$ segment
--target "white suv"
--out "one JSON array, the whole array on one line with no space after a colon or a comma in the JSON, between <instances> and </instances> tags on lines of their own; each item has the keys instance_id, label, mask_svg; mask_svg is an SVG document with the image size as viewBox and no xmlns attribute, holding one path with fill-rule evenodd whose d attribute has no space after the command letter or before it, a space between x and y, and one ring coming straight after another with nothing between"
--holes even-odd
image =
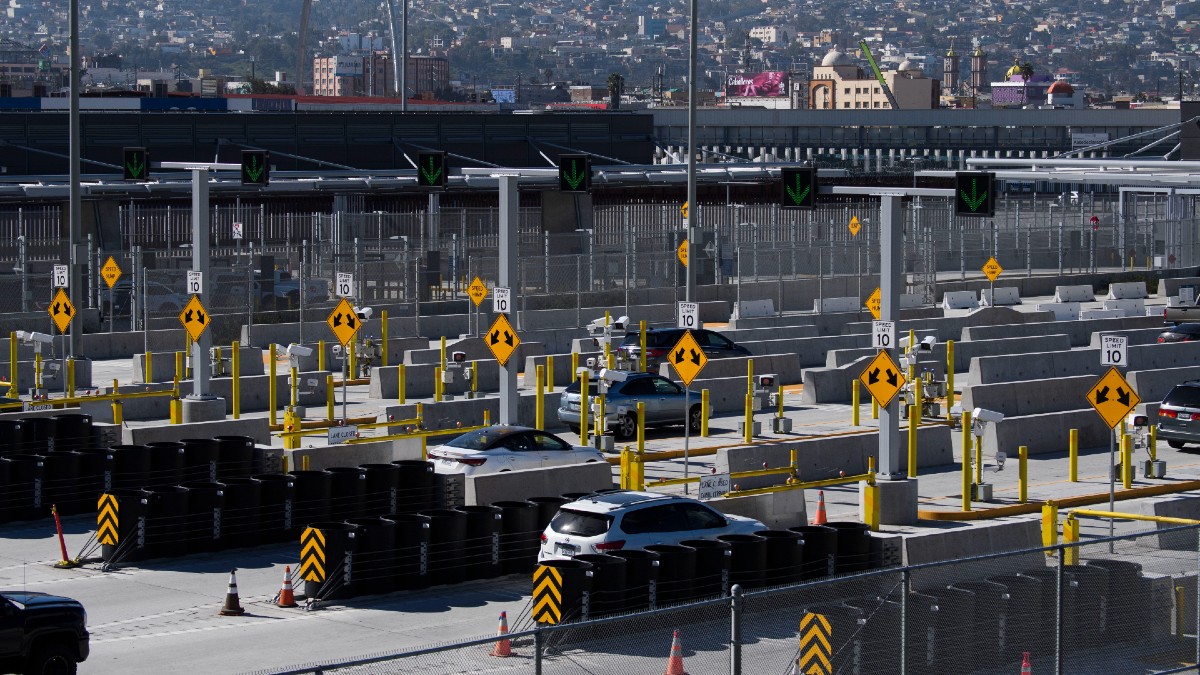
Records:
<instances>
[{"instance_id":1,"label":"white suv","mask_svg":"<svg viewBox=\"0 0 1200 675\"><path fill-rule=\"evenodd\" d=\"M699 501L683 497L646 492L616 491L588 496L563 505L542 535L538 560L569 558L581 553L604 553L624 549L639 549L652 544L674 544L688 539L711 538L726 534L746 534L767 528L755 519L722 513Z\"/></svg>"}]
</instances>

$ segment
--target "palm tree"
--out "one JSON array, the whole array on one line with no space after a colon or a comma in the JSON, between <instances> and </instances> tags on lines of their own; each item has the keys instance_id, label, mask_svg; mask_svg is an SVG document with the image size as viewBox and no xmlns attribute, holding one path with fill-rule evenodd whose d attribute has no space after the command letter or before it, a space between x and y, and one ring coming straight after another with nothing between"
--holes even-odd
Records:
<instances>
[{"instance_id":1,"label":"palm tree","mask_svg":"<svg viewBox=\"0 0 1200 675\"><path fill-rule=\"evenodd\" d=\"M1028 93L1029 83L1033 76L1034 72L1032 65L1027 61L1020 66L1020 70L1023 80L1023 96L1025 106L1030 103Z\"/></svg>"},{"instance_id":2,"label":"palm tree","mask_svg":"<svg viewBox=\"0 0 1200 675\"><path fill-rule=\"evenodd\" d=\"M607 83L610 100L610 109L615 110L619 109L620 101L620 97L623 92L623 87L624 81L622 76L618 73L613 72L608 76Z\"/></svg>"}]
</instances>

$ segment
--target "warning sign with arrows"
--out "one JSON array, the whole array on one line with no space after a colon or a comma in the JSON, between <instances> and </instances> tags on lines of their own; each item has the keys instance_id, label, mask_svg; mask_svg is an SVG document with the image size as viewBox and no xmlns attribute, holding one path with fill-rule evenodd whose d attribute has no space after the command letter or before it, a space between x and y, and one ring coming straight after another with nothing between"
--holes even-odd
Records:
<instances>
[{"instance_id":1,"label":"warning sign with arrows","mask_svg":"<svg viewBox=\"0 0 1200 675\"><path fill-rule=\"evenodd\" d=\"M345 347L352 339L361 326L358 316L353 307L347 299L342 298L327 318L327 324L340 344Z\"/></svg>"},{"instance_id":2,"label":"warning sign with arrows","mask_svg":"<svg viewBox=\"0 0 1200 675\"><path fill-rule=\"evenodd\" d=\"M1141 401L1140 397L1116 368L1112 367L1099 379L1087 393L1087 401L1096 411L1110 428L1114 429Z\"/></svg>"},{"instance_id":3,"label":"warning sign with arrows","mask_svg":"<svg viewBox=\"0 0 1200 675\"><path fill-rule=\"evenodd\" d=\"M309 527L303 531L300 540L301 546L299 575L303 580L318 583L324 582L326 577L326 567L325 538L320 529Z\"/></svg>"},{"instance_id":4,"label":"warning sign with arrows","mask_svg":"<svg viewBox=\"0 0 1200 675\"><path fill-rule=\"evenodd\" d=\"M198 341L200 337L208 327L210 320L208 313L197 296L193 295L178 317L193 342Z\"/></svg>"},{"instance_id":5,"label":"warning sign with arrows","mask_svg":"<svg viewBox=\"0 0 1200 675\"><path fill-rule=\"evenodd\" d=\"M809 675L827 675L833 672L831 663L833 652L831 644L832 634L830 621L823 615L814 613L806 613L800 624L799 672Z\"/></svg>"},{"instance_id":6,"label":"warning sign with arrows","mask_svg":"<svg viewBox=\"0 0 1200 675\"><path fill-rule=\"evenodd\" d=\"M859 379L879 404L884 407L888 406L907 381L901 370L887 351L881 350L877 355L860 374Z\"/></svg>"},{"instance_id":7,"label":"warning sign with arrows","mask_svg":"<svg viewBox=\"0 0 1200 675\"><path fill-rule=\"evenodd\" d=\"M101 269L101 275L110 290L122 275L122 271L119 265L115 260L113 256L109 256L107 260Z\"/></svg>"},{"instance_id":8,"label":"warning sign with arrows","mask_svg":"<svg viewBox=\"0 0 1200 675\"><path fill-rule=\"evenodd\" d=\"M691 331L686 331L671 349L668 355L669 361L679 375L685 386L689 386L706 364L708 359L706 355L693 336Z\"/></svg>"},{"instance_id":9,"label":"warning sign with arrows","mask_svg":"<svg viewBox=\"0 0 1200 675\"><path fill-rule=\"evenodd\" d=\"M53 322L60 332L65 334L70 323L75 315L75 309L68 296L62 288L58 288L47 310Z\"/></svg>"},{"instance_id":10,"label":"warning sign with arrows","mask_svg":"<svg viewBox=\"0 0 1200 675\"><path fill-rule=\"evenodd\" d=\"M482 302L486 297L488 292L486 286L480 278L476 276L468 287L467 291L473 303L476 307L480 306Z\"/></svg>"},{"instance_id":11,"label":"warning sign with arrows","mask_svg":"<svg viewBox=\"0 0 1200 675\"><path fill-rule=\"evenodd\" d=\"M559 570L553 567L539 566L533 574L533 592L532 596L533 608L531 614L535 622L554 625L559 623L562 619L562 576Z\"/></svg>"},{"instance_id":12,"label":"warning sign with arrows","mask_svg":"<svg viewBox=\"0 0 1200 675\"><path fill-rule=\"evenodd\" d=\"M102 494L98 502L97 531L97 539L101 545L116 545L119 539L118 528L118 503L116 497L110 494Z\"/></svg>"},{"instance_id":13,"label":"warning sign with arrows","mask_svg":"<svg viewBox=\"0 0 1200 675\"><path fill-rule=\"evenodd\" d=\"M866 306L872 314L875 320L879 320L881 312L881 291L878 286L867 299L865 303Z\"/></svg>"},{"instance_id":14,"label":"warning sign with arrows","mask_svg":"<svg viewBox=\"0 0 1200 675\"><path fill-rule=\"evenodd\" d=\"M521 340L504 314L500 314L493 323L486 334L485 341L489 349L500 365L504 366L520 344Z\"/></svg>"}]
</instances>

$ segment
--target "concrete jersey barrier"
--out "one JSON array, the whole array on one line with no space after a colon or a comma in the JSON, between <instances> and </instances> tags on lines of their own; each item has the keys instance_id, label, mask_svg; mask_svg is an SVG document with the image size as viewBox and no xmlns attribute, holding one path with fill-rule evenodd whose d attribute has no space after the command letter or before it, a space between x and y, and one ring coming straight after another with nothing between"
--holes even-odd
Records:
<instances>
[{"instance_id":1,"label":"concrete jersey barrier","mask_svg":"<svg viewBox=\"0 0 1200 675\"><path fill-rule=\"evenodd\" d=\"M1022 304L1018 287L998 287L993 289L987 288L981 290L982 302L983 306L1009 306Z\"/></svg>"},{"instance_id":2,"label":"concrete jersey barrier","mask_svg":"<svg viewBox=\"0 0 1200 675\"><path fill-rule=\"evenodd\" d=\"M1056 320L1061 321L1073 321L1081 318L1081 307L1079 302L1056 302L1054 303L1038 303L1037 310L1041 312L1051 312Z\"/></svg>"},{"instance_id":3,"label":"concrete jersey barrier","mask_svg":"<svg viewBox=\"0 0 1200 675\"><path fill-rule=\"evenodd\" d=\"M817 313L826 313L857 312L861 307L861 301L856 297L839 297L835 298L824 298L814 300L813 311Z\"/></svg>"},{"instance_id":4,"label":"concrete jersey barrier","mask_svg":"<svg viewBox=\"0 0 1200 675\"><path fill-rule=\"evenodd\" d=\"M1102 373L1099 349L1081 349L1069 351L1049 352L1032 354L980 357L973 358L966 386L1004 382L1045 379ZM1128 367L1131 371L1150 370L1176 367L1181 363L1191 363L1200 362L1200 342L1183 342L1128 347Z\"/></svg>"},{"instance_id":5,"label":"concrete jersey barrier","mask_svg":"<svg viewBox=\"0 0 1200 675\"><path fill-rule=\"evenodd\" d=\"M944 293L941 305L942 309L974 309L980 307L979 302L974 291L948 291Z\"/></svg>"},{"instance_id":6,"label":"concrete jersey barrier","mask_svg":"<svg viewBox=\"0 0 1200 675\"><path fill-rule=\"evenodd\" d=\"M1115 332L1124 330L1145 329L1162 326L1161 320L1150 317L1126 317L1117 319L1082 320L1075 322L1041 321L1019 324L1007 324L985 325L964 327L961 332L961 341L968 341L1026 337L1051 334L1067 334L1072 347L1088 346L1094 334L1098 332ZM1100 346L1098 342L1093 347Z\"/></svg>"},{"instance_id":7,"label":"concrete jersey barrier","mask_svg":"<svg viewBox=\"0 0 1200 675\"><path fill-rule=\"evenodd\" d=\"M1145 281L1138 281L1136 282L1115 282L1110 284L1107 299L1114 300L1139 299L1144 299L1149 297Z\"/></svg>"},{"instance_id":8,"label":"concrete jersey barrier","mask_svg":"<svg viewBox=\"0 0 1200 675\"><path fill-rule=\"evenodd\" d=\"M1057 285L1055 288L1053 303L1086 302L1095 302L1095 294L1091 285Z\"/></svg>"}]
</instances>

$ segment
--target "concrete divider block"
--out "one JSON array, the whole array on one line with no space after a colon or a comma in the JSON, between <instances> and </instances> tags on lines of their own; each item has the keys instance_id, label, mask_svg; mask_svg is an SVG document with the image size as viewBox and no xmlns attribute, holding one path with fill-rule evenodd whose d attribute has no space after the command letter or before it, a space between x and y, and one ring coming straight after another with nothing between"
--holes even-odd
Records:
<instances>
[{"instance_id":1,"label":"concrete divider block","mask_svg":"<svg viewBox=\"0 0 1200 675\"><path fill-rule=\"evenodd\" d=\"M1149 297L1145 281L1138 281L1136 282L1115 282L1110 284L1107 299L1115 300L1136 299L1144 299Z\"/></svg>"},{"instance_id":2,"label":"concrete divider block","mask_svg":"<svg viewBox=\"0 0 1200 675\"><path fill-rule=\"evenodd\" d=\"M1009 458L1016 458L1019 446L1026 445L1030 455L1050 453L1065 453L1069 446L1069 430L1073 428L1079 429L1079 444L1081 449L1107 447L1112 432L1095 411L1089 408L1006 418L1001 424L986 424L983 438L986 455L998 450L1006 452ZM1086 401L1081 401L1081 405L1086 405Z\"/></svg>"},{"instance_id":3,"label":"concrete divider block","mask_svg":"<svg viewBox=\"0 0 1200 675\"><path fill-rule=\"evenodd\" d=\"M1019 288L1015 287L998 287L994 289L988 288L981 290L982 305L987 306L1003 306L1020 305L1022 302L1019 293Z\"/></svg>"},{"instance_id":4,"label":"concrete divider block","mask_svg":"<svg viewBox=\"0 0 1200 675\"><path fill-rule=\"evenodd\" d=\"M1095 382L1097 376L1093 375L971 385L963 388L962 403L964 409L982 408L999 412L1009 418L1024 415L1049 413L1062 410L1071 410L1087 404L1085 396Z\"/></svg>"},{"instance_id":5,"label":"concrete divider block","mask_svg":"<svg viewBox=\"0 0 1200 675\"><path fill-rule=\"evenodd\" d=\"M954 339L959 339L964 328L970 326L983 326L999 324L1020 324L1033 321L1050 321L1050 315L1041 315L1019 311L1010 307L994 307L978 308L968 313L955 316L943 316L945 310L939 307L905 310L897 324L897 336L904 336L911 329L928 334L934 334L939 342ZM872 321L869 320L846 324L842 332L846 334L871 334ZM928 312L936 312L937 316L921 319L907 317L907 312Z\"/></svg>"},{"instance_id":6,"label":"concrete divider block","mask_svg":"<svg viewBox=\"0 0 1200 675\"><path fill-rule=\"evenodd\" d=\"M838 297L834 298L825 298L815 299L813 305L813 311L817 313L827 313L854 312L860 310L862 306L862 301L856 297Z\"/></svg>"},{"instance_id":7,"label":"concrete divider block","mask_svg":"<svg viewBox=\"0 0 1200 675\"><path fill-rule=\"evenodd\" d=\"M974 291L948 291L944 293L941 305L942 309L975 309L981 306Z\"/></svg>"},{"instance_id":8,"label":"concrete divider block","mask_svg":"<svg viewBox=\"0 0 1200 675\"><path fill-rule=\"evenodd\" d=\"M465 482L465 500L467 505L487 505L500 501L524 500L534 497L549 497L571 492L590 492L613 487L613 467L604 461L584 464L467 476Z\"/></svg>"},{"instance_id":9,"label":"concrete divider block","mask_svg":"<svg viewBox=\"0 0 1200 675\"><path fill-rule=\"evenodd\" d=\"M1192 276L1188 277L1165 278L1160 280L1159 284L1158 293L1158 297L1178 297L1180 287L1190 286L1196 289L1200 289L1200 277ZM1193 297L1200 297L1200 293L1196 293Z\"/></svg>"},{"instance_id":10,"label":"concrete divider block","mask_svg":"<svg viewBox=\"0 0 1200 675\"><path fill-rule=\"evenodd\" d=\"M186 438L209 438L221 435L234 435L252 437L257 444L268 445L272 442L267 418L245 418L236 420L229 419L225 420L171 425L167 424L151 426L123 427L121 431L121 442L125 444L142 444L161 441L176 441Z\"/></svg>"},{"instance_id":11,"label":"concrete divider block","mask_svg":"<svg viewBox=\"0 0 1200 675\"><path fill-rule=\"evenodd\" d=\"M1080 314L1080 319L1084 320L1112 318L1120 318L1131 315L1125 311L1120 309L1083 309Z\"/></svg>"},{"instance_id":12,"label":"concrete divider block","mask_svg":"<svg viewBox=\"0 0 1200 675\"><path fill-rule=\"evenodd\" d=\"M283 456L287 458L289 469L298 471L307 457L310 470L321 470L333 467L355 467L367 463L386 464L396 460L419 460L421 456L419 443L400 444L395 441L387 440L371 442L336 445L332 446L320 444L313 447L282 451ZM310 438L323 440L322 436L316 436Z\"/></svg>"},{"instance_id":13,"label":"concrete divider block","mask_svg":"<svg viewBox=\"0 0 1200 675\"><path fill-rule=\"evenodd\" d=\"M467 338L452 342L447 340L446 355L447 362L451 361L451 354L456 351L464 352L468 361L486 360L495 358L488 347L484 338ZM403 361L405 365L437 365L440 361L440 348L406 350ZM542 344L522 341L510 358L510 363L521 365L528 356L545 354Z\"/></svg>"},{"instance_id":14,"label":"concrete divider block","mask_svg":"<svg viewBox=\"0 0 1200 675\"><path fill-rule=\"evenodd\" d=\"M1200 519L1200 497L1178 494L1122 502L1119 510L1143 515L1190 519ZM1159 548L1171 550L1185 550L1194 551L1197 546L1197 533L1194 529L1161 534L1156 537ZM1178 528L1179 524L1163 523L1156 523L1157 530L1166 530Z\"/></svg>"},{"instance_id":15,"label":"concrete divider block","mask_svg":"<svg viewBox=\"0 0 1200 675\"><path fill-rule=\"evenodd\" d=\"M50 392L59 393L63 391L66 378L61 359L47 360L42 361L42 383L44 388ZM74 365L76 390L94 387L92 376L93 370L93 361L86 359L76 359ZM17 367L18 385L20 391L23 395L35 385L35 361L18 361ZM0 394L7 394L10 379L9 364L6 359L0 366L0 378L4 378L0 385Z\"/></svg>"},{"instance_id":16,"label":"concrete divider block","mask_svg":"<svg viewBox=\"0 0 1200 675\"><path fill-rule=\"evenodd\" d=\"M994 520L989 520L955 523L960 527L917 530L906 534L903 543L903 561L907 566L981 556L989 554L1034 549L1041 547L1040 519L1036 517L1023 516ZM1046 564L1044 554L1036 551L1023 555L994 558L971 563L968 579L984 579L990 576L1011 573L1017 570L1040 567ZM913 571L911 581L914 589L920 591L928 588L943 587L947 584L946 571L940 567Z\"/></svg>"},{"instance_id":17,"label":"concrete divider block","mask_svg":"<svg viewBox=\"0 0 1200 675\"><path fill-rule=\"evenodd\" d=\"M1162 400L1174 385L1189 380L1200 379L1200 365L1148 370L1129 371L1126 376L1130 384L1139 395L1143 402L1158 402Z\"/></svg>"},{"instance_id":18,"label":"concrete divider block","mask_svg":"<svg viewBox=\"0 0 1200 675\"><path fill-rule=\"evenodd\" d=\"M1110 331L1098 332L1092 333L1090 341L1088 346L1092 348L1101 348L1101 335L1118 335L1126 337L1127 345L1144 345L1157 344L1157 338L1165 329L1165 327L1150 328Z\"/></svg>"},{"instance_id":19,"label":"concrete divider block","mask_svg":"<svg viewBox=\"0 0 1200 675\"><path fill-rule=\"evenodd\" d=\"M757 519L769 529L783 530L795 526L808 525L808 520L804 490L799 488L772 493L711 500L706 504L724 513L743 516Z\"/></svg>"},{"instance_id":20,"label":"concrete divider block","mask_svg":"<svg viewBox=\"0 0 1200 675\"><path fill-rule=\"evenodd\" d=\"M1037 310L1041 312L1052 312L1056 321L1073 321L1080 318L1081 307L1078 302L1057 302L1053 303L1038 303Z\"/></svg>"},{"instance_id":21,"label":"concrete divider block","mask_svg":"<svg viewBox=\"0 0 1200 675\"><path fill-rule=\"evenodd\" d=\"M554 364L553 383L556 388L562 388L576 379L571 369L572 359L570 353L564 354L554 354ZM536 378L537 366L546 366L548 355L532 355L525 358L524 372L527 384L533 386L537 385L531 378ZM580 366L584 366L588 357L600 356L601 352L587 352L579 354L578 361Z\"/></svg>"},{"instance_id":22,"label":"concrete divider block","mask_svg":"<svg viewBox=\"0 0 1200 675\"><path fill-rule=\"evenodd\" d=\"M874 355L865 355L850 363L832 368L807 368L802 370L804 387L801 393L801 403L841 403L851 401L851 383Z\"/></svg>"},{"instance_id":23,"label":"concrete divider block","mask_svg":"<svg viewBox=\"0 0 1200 675\"><path fill-rule=\"evenodd\" d=\"M1090 285L1056 285L1052 302L1056 303L1095 302L1095 297L1094 288Z\"/></svg>"},{"instance_id":24,"label":"concrete divider block","mask_svg":"<svg viewBox=\"0 0 1200 675\"><path fill-rule=\"evenodd\" d=\"M899 302L900 309L908 309L919 308L924 305L924 297L920 294L904 293L900 295Z\"/></svg>"},{"instance_id":25,"label":"concrete divider block","mask_svg":"<svg viewBox=\"0 0 1200 675\"><path fill-rule=\"evenodd\" d=\"M1146 313L1143 299L1106 299L1103 304L1104 310L1117 310L1123 312L1125 316L1144 316Z\"/></svg>"},{"instance_id":26,"label":"concrete divider block","mask_svg":"<svg viewBox=\"0 0 1200 675\"><path fill-rule=\"evenodd\" d=\"M1004 382L1053 378L1099 373L1100 354L1098 349L1074 349L1076 350L1020 355L978 357L972 360L967 386ZM1177 367L1181 363L1200 363L1200 342L1172 343L1139 345L1128 347L1128 367L1130 371L1156 370Z\"/></svg>"},{"instance_id":27,"label":"concrete divider block","mask_svg":"<svg viewBox=\"0 0 1200 675\"><path fill-rule=\"evenodd\" d=\"M482 424L484 410L488 410L492 424L499 423L499 398L493 395L474 399L458 398L448 401L423 403L424 419L424 428L430 430L454 429L461 426L472 426ZM522 392L518 405L516 425L533 426L536 417L535 394ZM561 390L544 395L546 430L553 431L566 428L558 422L557 411L561 394ZM403 420L416 418L416 403L402 405L390 405L384 410L388 420ZM400 433L404 430L400 425L388 427L388 433ZM432 438L427 442L431 446L443 441Z\"/></svg>"},{"instance_id":28,"label":"concrete divider block","mask_svg":"<svg viewBox=\"0 0 1200 675\"><path fill-rule=\"evenodd\" d=\"M437 365L433 364L405 366L406 398L427 398L434 396ZM369 389L371 399L398 400L399 392L398 366L372 368ZM464 364L477 370L478 392L494 391L499 378L499 363L492 359L469 361ZM454 381L443 384L443 394L458 397L471 389L471 384L462 369L453 369Z\"/></svg>"},{"instance_id":29,"label":"concrete divider block","mask_svg":"<svg viewBox=\"0 0 1200 675\"><path fill-rule=\"evenodd\" d=\"M1146 317L1126 317L1122 318L1083 319L1077 321L1066 322L1054 320L1041 320L1025 323L969 326L961 330L961 341L988 340L995 339L1029 337L1037 335L1058 334L1067 334L1072 347L1088 346L1096 332L1108 333L1128 330L1158 328L1161 332L1161 317L1154 319ZM1098 347L1098 342L1090 346Z\"/></svg>"},{"instance_id":30,"label":"concrete divider block","mask_svg":"<svg viewBox=\"0 0 1200 675\"><path fill-rule=\"evenodd\" d=\"M776 316L776 312L774 306L774 301L770 299L764 299L760 300L745 300L736 302L731 317L733 319L740 319L766 317Z\"/></svg>"},{"instance_id":31,"label":"concrete divider block","mask_svg":"<svg viewBox=\"0 0 1200 675\"><path fill-rule=\"evenodd\" d=\"M797 384L801 382L801 370L795 356L790 354L776 354L763 356L719 358L710 358L701 373L707 379L720 379L741 376L744 383L749 361L753 359L755 376L773 372L777 377L777 384ZM659 374L676 382L680 381L678 374L669 363L659 363Z\"/></svg>"},{"instance_id":32,"label":"concrete divider block","mask_svg":"<svg viewBox=\"0 0 1200 675\"><path fill-rule=\"evenodd\" d=\"M834 336L806 337L767 340L739 343L758 358L762 356L787 354L793 356L799 369L810 367L819 367L827 365L827 356L830 350L845 348L865 348L870 346L871 337L869 332Z\"/></svg>"}]
</instances>

